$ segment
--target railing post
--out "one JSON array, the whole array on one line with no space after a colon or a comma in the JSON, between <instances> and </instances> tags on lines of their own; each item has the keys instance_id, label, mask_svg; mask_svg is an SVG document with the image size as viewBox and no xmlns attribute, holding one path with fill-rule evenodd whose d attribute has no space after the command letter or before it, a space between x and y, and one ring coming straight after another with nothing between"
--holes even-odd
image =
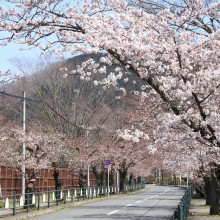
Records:
<instances>
[{"instance_id":1,"label":"railing post","mask_svg":"<svg viewBox=\"0 0 220 220\"><path fill-rule=\"evenodd\" d=\"M48 209L50 206L50 189L48 189Z\"/></svg>"},{"instance_id":2,"label":"railing post","mask_svg":"<svg viewBox=\"0 0 220 220\"><path fill-rule=\"evenodd\" d=\"M66 204L66 202L68 191L66 187L64 187L64 204Z\"/></svg>"},{"instance_id":3,"label":"railing post","mask_svg":"<svg viewBox=\"0 0 220 220\"><path fill-rule=\"evenodd\" d=\"M29 190L27 190L27 195L26 193L27 197L26 204L27 208L27 212L29 212L29 203L30 197Z\"/></svg>"},{"instance_id":4,"label":"railing post","mask_svg":"<svg viewBox=\"0 0 220 220\"><path fill-rule=\"evenodd\" d=\"M178 206L178 220L184 220L183 217L183 205L181 202Z\"/></svg>"},{"instance_id":5,"label":"railing post","mask_svg":"<svg viewBox=\"0 0 220 220\"><path fill-rule=\"evenodd\" d=\"M37 205L39 211L40 207L40 192L38 192L38 207Z\"/></svg>"},{"instance_id":6,"label":"railing post","mask_svg":"<svg viewBox=\"0 0 220 220\"><path fill-rule=\"evenodd\" d=\"M55 188L55 192L56 204L58 206L59 201L60 197L59 199L60 196L59 191L58 192L57 188Z\"/></svg>"},{"instance_id":7,"label":"railing post","mask_svg":"<svg viewBox=\"0 0 220 220\"><path fill-rule=\"evenodd\" d=\"M13 217L15 215L16 207L16 192L14 192L13 199Z\"/></svg>"},{"instance_id":8,"label":"railing post","mask_svg":"<svg viewBox=\"0 0 220 220\"><path fill-rule=\"evenodd\" d=\"M70 193L71 191L71 202L73 202L73 198L74 190L72 187Z\"/></svg>"},{"instance_id":9,"label":"railing post","mask_svg":"<svg viewBox=\"0 0 220 220\"><path fill-rule=\"evenodd\" d=\"M80 194L79 190L78 192L77 201L79 201Z\"/></svg>"}]
</instances>

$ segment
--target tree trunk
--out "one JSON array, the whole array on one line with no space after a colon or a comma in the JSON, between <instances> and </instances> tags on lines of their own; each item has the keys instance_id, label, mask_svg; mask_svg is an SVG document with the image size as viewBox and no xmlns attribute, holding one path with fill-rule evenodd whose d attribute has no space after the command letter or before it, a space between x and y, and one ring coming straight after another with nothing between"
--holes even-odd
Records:
<instances>
[{"instance_id":1,"label":"tree trunk","mask_svg":"<svg viewBox=\"0 0 220 220\"><path fill-rule=\"evenodd\" d=\"M125 169L119 169L120 181L120 191L123 192L124 190L125 183L127 174L127 170Z\"/></svg>"},{"instance_id":2,"label":"tree trunk","mask_svg":"<svg viewBox=\"0 0 220 220\"><path fill-rule=\"evenodd\" d=\"M141 176L138 176L137 180L137 184L140 184L141 182Z\"/></svg>"},{"instance_id":3,"label":"tree trunk","mask_svg":"<svg viewBox=\"0 0 220 220\"><path fill-rule=\"evenodd\" d=\"M131 174L129 178L129 185L132 185L133 181L133 174Z\"/></svg>"},{"instance_id":4,"label":"tree trunk","mask_svg":"<svg viewBox=\"0 0 220 220\"><path fill-rule=\"evenodd\" d=\"M104 186L105 182L105 173L103 169L101 172L100 178L100 182L99 186Z\"/></svg>"},{"instance_id":5,"label":"tree trunk","mask_svg":"<svg viewBox=\"0 0 220 220\"><path fill-rule=\"evenodd\" d=\"M83 170L81 169L80 168L79 175L79 187L81 188L85 187L86 181L86 177L87 177Z\"/></svg>"},{"instance_id":6,"label":"tree trunk","mask_svg":"<svg viewBox=\"0 0 220 220\"><path fill-rule=\"evenodd\" d=\"M96 185L98 186L99 175L97 169L96 171L96 166L92 166L92 170L94 177L95 175Z\"/></svg>"},{"instance_id":7,"label":"tree trunk","mask_svg":"<svg viewBox=\"0 0 220 220\"><path fill-rule=\"evenodd\" d=\"M177 181L175 173L174 174L173 178L174 176L174 185L178 184L177 183Z\"/></svg>"},{"instance_id":8,"label":"tree trunk","mask_svg":"<svg viewBox=\"0 0 220 220\"><path fill-rule=\"evenodd\" d=\"M210 186L211 188L211 198L210 211L210 215L218 215L220 214L219 209L220 211L220 205L219 201L220 197L220 193L218 189L218 183L216 177L212 171L211 176Z\"/></svg>"},{"instance_id":9,"label":"tree trunk","mask_svg":"<svg viewBox=\"0 0 220 220\"><path fill-rule=\"evenodd\" d=\"M212 192L211 185L211 180L209 176L205 176L204 178L205 186L205 193L206 201L206 205L211 205L211 190Z\"/></svg>"},{"instance_id":10,"label":"tree trunk","mask_svg":"<svg viewBox=\"0 0 220 220\"><path fill-rule=\"evenodd\" d=\"M111 170L109 178L110 186L116 185L114 183L114 172L112 171Z\"/></svg>"}]
</instances>

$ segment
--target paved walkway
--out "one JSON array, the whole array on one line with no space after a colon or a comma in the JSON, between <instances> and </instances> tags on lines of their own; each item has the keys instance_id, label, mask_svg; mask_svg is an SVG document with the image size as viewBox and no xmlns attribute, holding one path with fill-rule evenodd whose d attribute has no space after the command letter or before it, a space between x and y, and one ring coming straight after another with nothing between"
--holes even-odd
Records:
<instances>
[{"instance_id":1,"label":"paved walkway","mask_svg":"<svg viewBox=\"0 0 220 220\"><path fill-rule=\"evenodd\" d=\"M209 211L210 207L205 205L205 200L203 199L192 199L191 205L190 207L189 214L187 220L220 220L220 216L213 216L209 215Z\"/></svg>"}]
</instances>

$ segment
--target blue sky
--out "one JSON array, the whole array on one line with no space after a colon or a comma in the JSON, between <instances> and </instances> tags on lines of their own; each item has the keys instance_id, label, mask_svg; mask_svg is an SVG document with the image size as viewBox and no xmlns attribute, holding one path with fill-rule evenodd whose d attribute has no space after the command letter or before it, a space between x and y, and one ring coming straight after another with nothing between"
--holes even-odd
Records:
<instances>
[{"instance_id":1,"label":"blue sky","mask_svg":"<svg viewBox=\"0 0 220 220\"><path fill-rule=\"evenodd\" d=\"M36 59L40 56L41 53L39 49L37 48L29 50L20 50L21 45L20 45L13 43L11 43L6 46L0 46L0 71L6 72L9 68L12 72L16 72L16 70L15 66L12 65L9 60L14 58L25 59L31 59L29 58ZM10 3L4 2L6 1L1 1L0 4L2 5L6 8L10 6ZM0 32L0 38L4 36L4 35L5 34Z\"/></svg>"},{"instance_id":2,"label":"blue sky","mask_svg":"<svg viewBox=\"0 0 220 220\"><path fill-rule=\"evenodd\" d=\"M41 50L37 48L36 48L29 50L20 50L21 46L21 45L13 43L11 43L6 46L0 46L0 71L4 71L4 72L10 69L11 71L16 73L16 68L9 60L14 58L25 59L38 59L41 54ZM4 0L5 1L0 0L0 5L3 5L5 8L10 7L11 7L11 3L8 3ZM76 0L70 0L71 4L77 3L76 2ZM3 33L0 32L0 38L3 37ZM70 55L65 54L65 57L70 57ZM63 0L65 1L67 0Z\"/></svg>"},{"instance_id":3,"label":"blue sky","mask_svg":"<svg viewBox=\"0 0 220 220\"><path fill-rule=\"evenodd\" d=\"M37 48L29 50L20 50L20 45L13 43L11 43L6 46L0 46L0 70L3 71L3 72L8 70L9 68L12 72L16 72L16 68L9 60L14 58L23 59L37 59L40 55L41 53L39 49Z\"/></svg>"},{"instance_id":4,"label":"blue sky","mask_svg":"<svg viewBox=\"0 0 220 220\"><path fill-rule=\"evenodd\" d=\"M17 74L17 70L16 66L11 63L10 60L11 59L16 58L21 60L24 59L29 60L29 59L33 60L34 59L38 59L40 56L42 51L38 48L31 49L27 49L28 47L25 45L21 45L14 43L9 43L8 45L4 46L0 46L0 71L5 72L10 69L13 73ZM3 5L5 8L10 7L11 4L4 1L0 0L0 5ZM5 33L4 32L0 32L0 39L4 37L5 35ZM21 47L26 49L25 50L21 50Z\"/></svg>"}]
</instances>

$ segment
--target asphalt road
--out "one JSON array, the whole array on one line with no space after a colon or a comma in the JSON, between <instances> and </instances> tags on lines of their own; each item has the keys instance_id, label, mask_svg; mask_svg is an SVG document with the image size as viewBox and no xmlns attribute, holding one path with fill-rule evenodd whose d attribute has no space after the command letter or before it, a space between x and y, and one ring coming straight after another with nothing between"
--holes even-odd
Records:
<instances>
[{"instance_id":1,"label":"asphalt road","mask_svg":"<svg viewBox=\"0 0 220 220\"><path fill-rule=\"evenodd\" d=\"M33 218L35 220L58 220L62 219L67 220L73 219L74 220L89 220L118 219L123 220L127 219L136 220L161 220L170 219L174 211L177 207L185 191L181 188L174 187L162 186L146 185L145 190L133 195L127 195L114 198L106 200L98 201L71 208L53 213L52 214L44 215Z\"/></svg>"}]
</instances>

